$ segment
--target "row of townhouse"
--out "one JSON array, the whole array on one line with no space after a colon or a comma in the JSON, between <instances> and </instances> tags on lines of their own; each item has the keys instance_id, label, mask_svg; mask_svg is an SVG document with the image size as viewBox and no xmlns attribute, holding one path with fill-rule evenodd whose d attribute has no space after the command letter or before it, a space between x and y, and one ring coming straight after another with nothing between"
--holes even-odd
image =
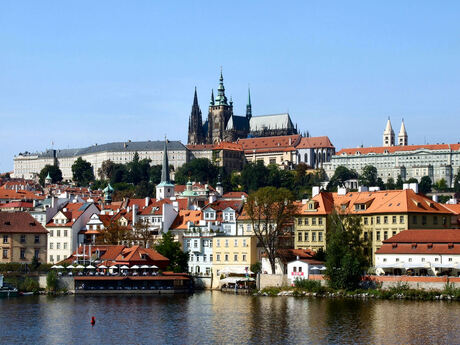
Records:
<instances>
[{"instance_id":1,"label":"row of townhouse","mask_svg":"<svg viewBox=\"0 0 460 345\"><path fill-rule=\"evenodd\" d=\"M300 206L294 222L294 247L299 249L326 250L326 240L329 217L334 211L341 215L351 215L359 217L362 225L362 238L369 241L371 246L372 262L375 263L375 253L382 245L384 241L405 230L412 229L446 229L458 227L457 215L445 205L436 202L429 198L410 189L400 190L377 191L371 192L347 192L343 190L333 193L321 191L310 200L304 201Z\"/></svg>"}]
</instances>

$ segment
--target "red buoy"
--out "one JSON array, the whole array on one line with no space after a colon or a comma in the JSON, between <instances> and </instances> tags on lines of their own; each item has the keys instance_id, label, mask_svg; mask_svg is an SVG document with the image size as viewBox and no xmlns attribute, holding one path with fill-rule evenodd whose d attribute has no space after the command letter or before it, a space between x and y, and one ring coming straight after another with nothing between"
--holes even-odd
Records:
<instances>
[{"instance_id":1,"label":"red buoy","mask_svg":"<svg viewBox=\"0 0 460 345\"><path fill-rule=\"evenodd\" d=\"M91 321L91 325L94 326L96 322L95 318L96 317L92 316Z\"/></svg>"}]
</instances>

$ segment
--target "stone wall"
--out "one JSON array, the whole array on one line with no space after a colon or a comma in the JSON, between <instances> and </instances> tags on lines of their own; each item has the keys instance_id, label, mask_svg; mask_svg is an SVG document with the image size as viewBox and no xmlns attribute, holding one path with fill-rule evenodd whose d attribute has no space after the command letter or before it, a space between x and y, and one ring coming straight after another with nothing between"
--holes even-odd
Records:
<instances>
[{"instance_id":1,"label":"stone wall","mask_svg":"<svg viewBox=\"0 0 460 345\"><path fill-rule=\"evenodd\" d=\"M287 275L279 274L271 275L273 274L259 274L257 280L258 285L258 289L262 289L266 287L282 287L289 286L290 284Z\"/></svg>"},{"instance_id":2,"label":"stone wall","mask_svg":"<svg viewBox=\"0 0 460 345\"><path fill-rule=\"evenodd\" d=\"M58 277L58 288L61 289L66 289L70 292L74 292L75 291L75 287L74 278L68 276ZM47 285L47 275L40 275L39 278L38 283L39 281L39 287L42 288L46 289Z\"/></svg>"},{"instance_id":3,"label":"stone wall","mask_svg":"<svg viewBox=\"0 0 460 345\"><path fill-rule=\"evenodd\" d=\"M194 282L195 286L195 289L211 289L212 287L212 277L193 277Z\"/></svg>"}]
</instances>

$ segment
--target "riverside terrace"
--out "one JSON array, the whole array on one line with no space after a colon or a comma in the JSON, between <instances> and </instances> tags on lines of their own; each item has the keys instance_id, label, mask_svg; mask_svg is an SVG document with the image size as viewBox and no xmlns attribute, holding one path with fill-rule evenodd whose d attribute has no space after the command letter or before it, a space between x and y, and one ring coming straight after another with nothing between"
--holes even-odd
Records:
<instances>
[{"instance_id":1,"label":"riverside terrace","mask_svg":"<svg viewBox=\"0 0 460 345\"><path fill-rule=\"evenodd\" d=\"M60 265L53 267L59 271L61 279L72 281L76 293L189 293L193 291L193 281L187 273L160 272L169 265L169 260L151 248L143 248L138 246L128 247L121 245L97 245L95 246L82 246L67 259ZM62 275L62 269L67 269L67 274Z\"/></svg>"}]
</instances>

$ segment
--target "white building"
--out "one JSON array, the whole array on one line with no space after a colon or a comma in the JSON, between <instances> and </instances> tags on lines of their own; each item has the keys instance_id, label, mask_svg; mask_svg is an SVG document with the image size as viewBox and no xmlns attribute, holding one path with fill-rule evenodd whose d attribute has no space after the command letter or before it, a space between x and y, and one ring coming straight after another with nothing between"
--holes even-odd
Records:
<instances>
[{"instance_id":1,"label":"white building","mask_svg":"<svg viewBox=\"0 0 460 345\"><path fill-rule=\"evenodd\" d=\"M293 283L298 279L309 279L309 274L322 274L325 269L324 263L316 260L310 259L300 259L287 263L287 271L288 279Z\"/></svg>"},{"instance_id":2,"label":"white building","mask_svg":"<svg viewBox=\"0 0 460 345\"><path fill-rule=\"evenodd\" d=\"M99 209L92 203L69 203L64 207L46 224L46 229L49 231L48 236L48 263L54 263L63 260L70 256L78 247L80 243L83 243L84 235L79 233L86 230L86 225L90 218L95 213L99 213Z\"/></svg>"},{"instance_id":3,"label":"white building","mask_svg":"<svg viewBox=\"0 0 460 345\"><path fill-rule=\"evenodd\" d=\"M213 259L213 247L212 249L213 237L217 234L213 233L205 233L207 232L200 233L197 232L193 233L187 233L183 235L183 248L184 252L188 252L189 254L188 268L190 273L203 276L211 276Z\"/></svg>"},{"instance_id":4,"label":"white building","mask_svg":"<svg viewBox=\"0 0 460 345\"><path fill-rule=\"evenodd\" d=\"M382 247L376 251L375 255L376 261L376 274L392 274L399 275L404 274L427 275L443 275L458 276L460 273L460 230L456 229L425 229L423 230L405 230L390 238L384 241Z\"/></svg>"},{"instance_id":5,"label":"white building","mask_svg":"<svg viewBox=\"0 0 460 345\"><path fill-rule=\"evenodd\" d=\"M116 142L76 149L47 150L41 153L33 153L27 152L21 153L14 157L14 170L13 177L32 179L36 177L45 165L52 165L56 163L61 170L64 180L72 180L72 173L71 168L76 159L80 157L85 160L91 163L96 178L100 178L98 171L104 161L109 160L115 163L125 164L131 161L134 157L135 152L139 154L139 159L150 159L152 165L160 165L163 161L163 141L155 141L133 142L130 141L126 142ZM176 169L184 164L188 161L188 152L185 146L178 141L169 141L167 145L170 163Z\"/></svg>"}]
</instances>

